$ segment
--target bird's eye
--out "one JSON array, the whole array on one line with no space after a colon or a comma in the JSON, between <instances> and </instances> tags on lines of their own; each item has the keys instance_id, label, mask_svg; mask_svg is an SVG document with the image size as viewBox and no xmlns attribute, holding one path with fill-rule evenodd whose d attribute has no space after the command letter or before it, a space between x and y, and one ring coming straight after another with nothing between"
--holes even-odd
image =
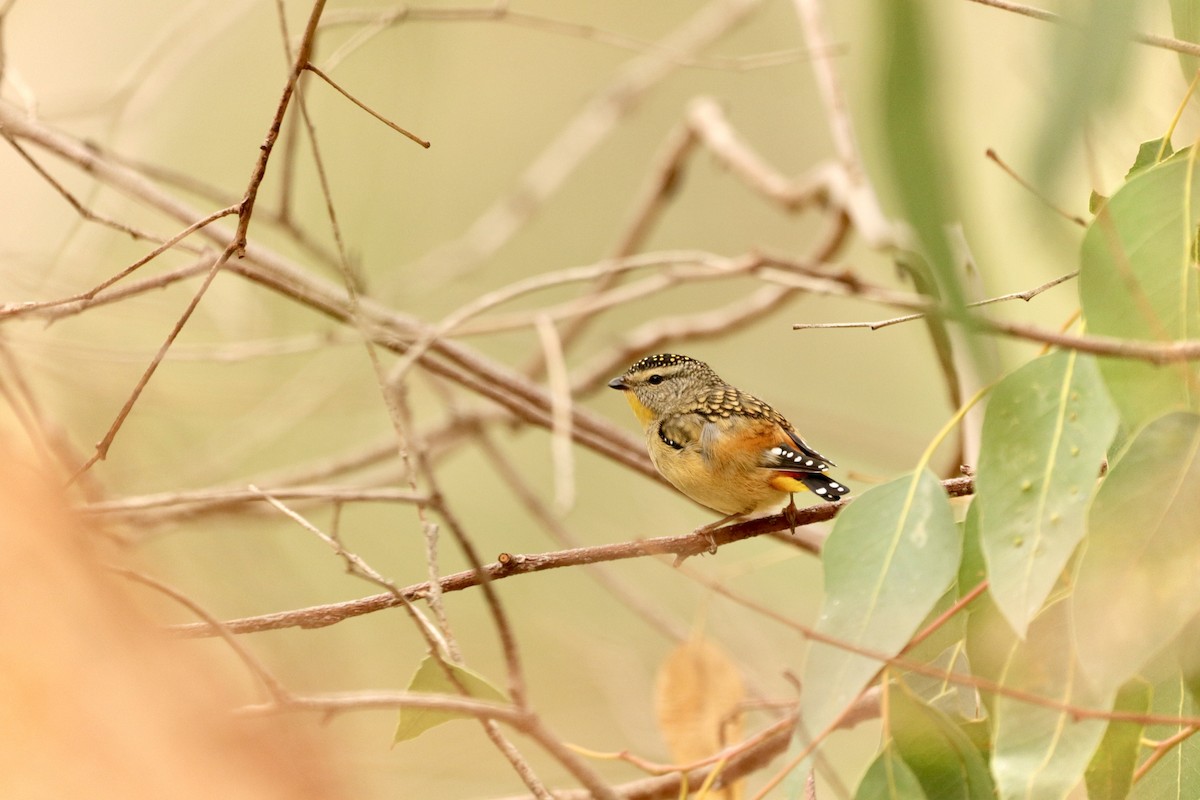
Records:
<instances>
[{"instance_id":1,"label":"bird's eye","mask_svg":"<svg viewBox=\"0 0 1200 800\"><path fill-rule=\"evenodd\" d=\"M655 374L648 377L648 383L654 385L661 384L664 379L662 375Z\"/></svg>"}]
</instances>

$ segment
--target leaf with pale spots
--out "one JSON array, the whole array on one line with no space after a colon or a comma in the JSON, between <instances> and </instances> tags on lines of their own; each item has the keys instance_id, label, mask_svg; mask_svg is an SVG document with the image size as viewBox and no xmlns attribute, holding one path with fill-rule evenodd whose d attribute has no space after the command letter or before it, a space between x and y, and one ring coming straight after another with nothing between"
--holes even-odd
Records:
<instances>
[{"instance_id":1,"label":"leaf with pale spots","mask_svg":"<svg viewBox=\"0 0 1200 800\"><path fill-rule=\"evenodd\" d=\"M1023 636L1031 619L1039 611L1086 529L1086 510L1094 493L1105 453L1116 432L1118 419L1093 358L1070 351L1053 353L1028 363L1004 379L992 393L984 422L976 485L981 544L987 565L990 595L1018 635Z\"/></svg>"},{"instance_id":2,"label":"leaf with pale spots","mask_svg":"<svg viewBox=\"0 0 1200 800\"><path fill-rule=\"evenodd\" d=\"M946 494L937 478L927 470L870 489L848 505L838 517L822 552L826 591L816 630L849 644L893 657L910 639L956 575L961 553L961 540ZM853 653L844 648L813 641L805 669L800 711L810 733L816 736L850 704L882 665L878 660Z\"/></svg>"}]
</instances>

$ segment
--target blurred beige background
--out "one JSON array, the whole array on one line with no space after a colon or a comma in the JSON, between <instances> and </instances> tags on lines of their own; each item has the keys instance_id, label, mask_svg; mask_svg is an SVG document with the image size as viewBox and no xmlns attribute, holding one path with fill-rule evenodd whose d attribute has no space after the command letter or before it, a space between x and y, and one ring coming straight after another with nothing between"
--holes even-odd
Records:
<instances>
[{"instance_id":1,"label":"blurred beige background","mask_svg":"<svg viewBox=\"0 0 1200 800\"><path fill-rule=\"evenodd\" d=\"M499 21L413 21L393 25L326 67L363 25L328 26L313 61L376 111L433 142L427 152L389 130L315 79L305 89L348 251L373 297L428 321L523 277L599 261L611 253L669 133L696 95L715 97L741 135L782 173L796 176L834 155L827 118L803 53L771 66L738 70L709 63L679 68L650 90L511 240L475 264L445 260L446 252L638 52ZM43 122L134 159L184 172L236 198L243 191L287 74L273 2L258 0L214 3L18 0L4 19L5 102L29 106ZM232 483L385 440L391 427L366 352L349 332L228 273L217 280L93 476L110 497ZM856 300L803 296L733 335L670 347L708 361L727 379L775 404L860 488L909 469L950 411L923 327L792 332L791 323L884 319L894 311ZM1080 230L1048 216L1043 205L983 156L990 146L1019 172L1027 172L1057 76L1052 26L964 1L925 4L936 27L947 170L930 179L951 182L986 296L1022 290L1074 269ZM667 758L653 715L654 674L671 643L576 569L505 580L499 588L519 635L534 703L559 734L582 746ZM218 516L127 533L140 539L134 558L224 618L373 595L316 538L275 515ZM0 332L50 418L82 455L99 439L195 289L192 281L56 322L6 321ZM48 299L83 290L146 253L148 246L81 220L9 146L0 144L0 302ZM522 786L472 723L459 721L391 750L394 712L349 713L317 728L332 758L367 797L484 797L519 792ZM808 252L823 228L816 212L789 215L773 207L700 152L644 250L688 249L735 255L757 247L797 255ZM425 649L402 612L390 610L319 630L256 634L248 640L295 692L404 686ZM1094 120L1090 151L1072 149L1054 197L1073 214L1086 214L1089 190L1110 191L1130 164L1139 142L1162 135L1184 89L1174 54L1136 47L1118 105ZM782 700L794 696L782 673L798 670L804 643L791 633L721 599L662 564L642 560L614 566L683 629L699 626L731 653L756 692ZM576 502L562 522L588 544L686 532L711 518L680 496L577 447ZM469 444L438 465L448 499L484 554L557 549ZM818 561L764 539L688 563L797 618L811 621L820 597ZM825 3L840 72L868 167L886 201L891 194L880 166L876 3ZM339 523L347 545L400 585L425 579L424 549L411 506L348 506ZM686 286L600 315L568 354L568 366L580 366L647 320L721 305L755 285L750 278ZM513 9L654 42L696 12L691 2L519 3ZM728 59L801 49L803 38L791 3L770 0L703 54ZM37 160L96 212L167 235L179 227L31 147ZM502 661L478 594L449 595L447 607L469 664L502 683ZM554 498L547 432L501 427L493 435L544 500ZM333 242L306 138L295 149L294 222L327 249ZM1077 306L1070 284L996 313L1056 328ZM538 351L537 333L524 330L463 340L499 361L518 368ZM868 726L832 739L825 751L852 787L876 735ZM871 280L904 288L887 258L853 241L838 263ZM329 280L338 276L262 219L250 233ZM412 381L414 412L422 428L446 417L444 399L420 376ZM636 423L616 393L602 391L576 400L632 432ZM259 197L264 214L278 205L280 151ZM501 310L531 308L575 296L572 287L534 295ZM253 701L253 686L218 642L196 645L219 656ZM517 739L552 784L568 781L533 745ZM1169 33L1166 10L1148 5L1141 29ZM147 596L165 621L190 621L187 611ZM285 3L292 35L302 30L307 3ZM615 781L638 776L628 766L602 762L597 769ZM999 351L1010 366L1033 349L1005 342ZM330 3L326 16L392 5ZM446 540L442 570L462 569L464 561ZM184 264L187 256L168 254L145 270ZM6 408L0 417L14 441L24 436ZM309 518L327 527L331 512L318 506ZM218 205L182 191L205 212ZM1186 115L1177 146L1195 129Z\"/></svg>"}]
</instances>

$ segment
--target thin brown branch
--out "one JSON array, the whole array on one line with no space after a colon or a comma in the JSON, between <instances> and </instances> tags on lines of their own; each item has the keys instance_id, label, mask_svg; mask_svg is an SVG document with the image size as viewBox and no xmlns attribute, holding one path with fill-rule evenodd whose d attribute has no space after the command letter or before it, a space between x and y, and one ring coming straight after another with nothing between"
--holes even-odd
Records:
<instances>
[{"instance_id":1,"label":"thin brown branch","mask_svg":"<svg viewBox=\"0 0 1200 800\"><path fill-rule=\"evenodd\" d=\"M215 277L233 253L245 254L246 238L259 186L264 178L269 157L279 133L281 123L296 85L311 52L316 28L325 0L315 0L296 61L293 67L266 138L262 145L244 197L238 208L238 224L233 240L216 260L154 357L133 388L130 394L102 439L96 444L94 454L82 464L72 477L72 482L98 462L105 459L114 439L170 348L197 308Z\"/></svg>"},{"instance_id":2,"label":"thin brown branch","mask_svg":"<svg viewBox=\"0 0 1200 800\"><path fill-rule=\"evenodd\" d=\"M308 711L331 715L363 710L394 709L427 709L465 715L484 720L497 720L521 729L525 720L522 712L510 705L469 697L443 694L400 691L364 691L302 696L292 695L282 704L270 703L245 706L239 712L248 715L258 715Z\"/></svg>"},{"instance_id":3,"label":"thin brown branch","mask_svg":"<svg viewBox=\"0 0 1200 800\"><path fill-rule=\"evenodd\" d=\"M367 113L393 130L426 148L430 148L430 142L414 134L389 120L356 98L315 65L308 63L305 68L319 77L354 104Z\"/></svg>"},{"instance_id":4,"label":"thin brown branch","mask_svg":"<svg viewBox=\"0 0 1200 800\"><path fill-rule=\"evenodd\" d=\"M0 134L32 168L44 180L70 205L83 220L97 223L126 234L135 239L143 239L153 241L163 241L152 234L132 227L124 223L94 212L79 200L56 179L7 132L0 128Z\"/></svg>"},{"instance_id":5,"label":"thin brown branch","mask_svg":"<svg viewBox=\"0 0 1200 800\"><path fill-rule=\"evenodd\" d=\"M876 321L819 323L798 323L793 326L793 330L859 328L875 330L910 321L921 319L928 315L924 313L914 313ZM1019 299L1027 302L1038 295L1067 281L1078 277L1078 270L1058 277L1030 289L989 298L966 304L968 308L984 306L996 303Z\"/></svg>"},{"instance_id":6,"label":"thin brown branch","mask_svg":"<svg viewBox=\"0 0 1200 800\"><path fill-rule=\"evenodd\" d=\"M128 579L151 588L184 606L214 629L246 667L266 689L273 704L284 704L290 702L291 695L282 684L248 648L217 618L189 597L172 587L157 579L129 569L113 567L112 571Z\"/></svg>"},{"instance_id":7,"label":"thin brown branch","mask_svg":"<svg viewBox=\"0 0 1200 800\"><path fill-rule=\"evenodd\" d=\"M157 289L161 289L211 269L216 254L209 254L196 261L152 277L130 282L119 288L88 297L82 295L46 301L31 301L0 304L0 319L21 316L31 316L53 321L79 314L95 306L106 305Z\"/></svg>"},{"instance_id":8,"label":"thin brown branch","mask_svg":"<svg viewBox=\"0 0 1200 800\"><path fill-rule=\"evenodd\" d=\"M99 293L120 281L163 253L173 248L191 234L224 217L237 213L238 206L231 206L216 211L190 225L167 240L158 240L162 243L149 253L122 270L82 293L50 301L35 301L0 306L0 319L11 316L17 316L32 312L45 312L60 306L73 306L76 312L90 307ZM158 276L137 287L136 292L164 286L181 278L199 271L194 264L164 276ZM109 303L113 296L123 297L129 294L110 293ZM207 258L201 261L212 262ZM43 313L44 317L52 315ZM208 268L213 269L210 262Z\"/></svg>"},{"instance_id":9,"label":"thin brown branch","mask_svg":"<svg viewBox=\"0 0 1200 800\"><path fill-rule=\"evenodd\" d=\"M493 464L495 473L500 476L516 498L529 512L532 517L547 531L559 547L573 550L582 546L579 540L547 506L537 495L517 467L486 433L482 433L473 441ZM584 572L604 588L617 600L631 609L635 617L652 627L669 640L682 643L688 636L688 631L668 615L658 602L649 596L643 596L644 589L638 585L624 580L617 572L600 563L582 564Z\"/></svg>"},{"instance_id":10,"label":"thin brown branch","mask_svg":"<svg viewBox=\"0 0 1200 800\"><path fill-rule=\"evenodd\" d=\"M71 477L70 482L74 483L82 475L98 462L105 459L116 436L144 390L162 362L171 346L184 328L223 265L232 253L227 250L215 260L189 302L149 364L140 377L103 437L95 446L93 455L84 462Z\"/></svg>"},{"instance_id":11,"label":"thin brown branch","mask_svg":"<svg viewBox=\"0 0 1200 800\"><path fill-rule=\"evenodd\" d=\"M254 489L204 489L178 491L101 501L80 506L78 510L85 514L101 516L123 516L138 515L143 511L169 509L179 514L210 513L250 504L268 502L262 492ZM269 490L272 497L282 500L304 500L331 503L413 503L428 502L427 495L393 488L378 488L374 489L334 486L290 486Z\"/></svg>"},{"instance_id":12,"label":"thin brown branch","mask_svg":"<svg viewBox=\"0 0 1200 800\"><path fill-rule=\"evenodd\" d=\"M549 396L518 373L456 342L438 339L422 362L422 367L500 405L520 419L545 428L551 427ZM89 147L22 115L11 106L0 101L0 126L14 135L35 142L87 170L100 179L187 224L201 217L193 209L161 190L132 169L108 162ZM248 243L246 258L227 264L228 269L344 324L352 319L345 292L308 273L261 245ZM573 423L576 441L653 479L661 481L637 440L622 429L583 408L575 407ZM380 345L402 354L425 326L408 316L364 299L363 308L370 322L372 335ZM224 248L231 244L232 234L212 225L200 233Z\"/></svg>"},{"instance_id":13,"label":"thin brown branch","mask_svg":"<svg viewBox=\"0 0 1200 800\"><path fill-rule=\"evenodd\" d=\"M259 188L265 177L267 166L275 144L279 136L283 121L301 75L309 62L315 41L316 31L326 0L315 0L288 77L263 144L259 147L259 154L239 208L239 221L231 247L240 257L244 256L247 242L247 235Z\"/></svg>"},{"instance_id":14,"label":"thin brown branch","mask_svg":"<svg viewBox=\"0 0 1200 800\"><path fill-rule=\"evenodd\" d=\"M866 173L844 92L834 64L833 53L819 0L794 0L794 5L801 22L806 45L813 54L812 64L842 174L832 173L826 178L831 187L845 182L845 188L831 191L854 221L857 232L872 247L881 248L893 245L895 237L891 223L884 214L875 191Z\"/></svg>"},{"instance_id":15,"label":"thin brown branch","mask_svg":"<svg viewBox=\"0 0 1200 800\"><path fill-rule=\"evenodd\" d=\"M577 371L572 386L574 395L587 394L601 387L621 369L645 353L661 350L665 346L676 342L702 340L733 332L762 318L766 314L778 308L800 291L799 287L773 285L764 287L747 297L741 297L722 307L698 313L663 318L645 324L626 335L618 345L593 358ZM829 229L806 260L806 265L816 270L839 252L847 240L850 230L850 219L843 211L832 214Z\"/></svg>"},{"instance_id":16,"label":"thin brown branch","mask_svg":"<svg viewBox=\"0 0 1200 800\"><path fill-rule=\"evenodd\" d=\"M745 56L708 56L683 50L672 52L661 42L643 40L618 32L587 24L523 12L501 5L490 5L481 7L441 8L402 5L389 10L361 10L349 9L330 12L321 26L371 25L372 34L389 26L411 22L495 22L593 42L633 52L670 58L676 66L731 71L745 71L791 63L806 56L805 50L794 48ZM335 55L339 60L345 57L346 46ZM354 47L361 46L362 40L354 42Z\"/></svg>"},{"instance_id":17,"label":"thin brown branch","mask_svg":"<svg viewBox=\"0 0 1200 800\"><path fill-rule=\"evenodd\" d=\"M1200 360L1200 340L1182 340L1163 342L1139 341L1099 335L1071 335L1027 324L980 318L972 318L972 322L984 330L999 333L1011 337L1102 356L1108 356L1143 361L1160 365Z\"/></svg>"},{"instance_id":18,"label":"thin brown branch","mask_svg":"<svg viewBox=\"0 0 1200 800\"><path fill-rule=\"evenodd\" d=\"M569 549L547 553L518 555L503 553L498 561L486 565L483 571L489 580L500 580L514 576L558 568L660 555L686 558L707 553L710 546L709 534L685 534ZM231 620L225 622L234 633L247 633L293 627L316 628L335 624L343 620L395 606L399 602L388 593L348 601ZM717 546L791 528L787 515L777 514L729 525L712 532L710 536ZM816 505L798 510L794 516L796 527L832 519L846 503L841 502ZM482 578L479 570L470 569L441 577L440 583L442 592L460 591L479 585ZM944 481L943 486L951 497L973 494L973 479L964 477ZM215 633L203 624L174 625L170 629L184 636L211 636ZM408 600L422 598L429 590L428 583L423 582L400 589Z\"/></svg>"},{"instance_id":19,"label":"thin brown branch","mask_svg":"<svg viewBox=\"0 0 1200 800\"><path fill-rule=\"evenodd\" d=\"M1139 781L1164 757L1173 749L1181 744L1200 730L1200 725L1188 725L1180 728L1178 732L1167 738L1157 743L1150 755L1138 765L1134 772L1132 780L1135 784Z\"/></svg>"},{"instance_id":20,"label":"thin brown branch","mask_svg":"<svg viewBox=\"0 0 1200 800\"><path fill-rule=\"evenodd\" d=\"M994 149L988 148L985 154L988 159L992 161L1011 178L1024 188L1052 211L1078 226L1087 228L1088 223L1083 218L1072 214L1054 204L1050 199L1036 189L1031 183L1021 176L998 156Z\"/></svg>"}]
</instances>

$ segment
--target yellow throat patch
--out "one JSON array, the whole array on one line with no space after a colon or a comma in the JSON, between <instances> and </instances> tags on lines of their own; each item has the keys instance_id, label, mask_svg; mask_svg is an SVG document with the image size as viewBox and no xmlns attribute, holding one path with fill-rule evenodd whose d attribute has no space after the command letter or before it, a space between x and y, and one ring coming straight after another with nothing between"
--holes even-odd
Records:
<instances>
[{"instance_id":1,"label":"yellow throat patch","mask_svg":"<svg viewBox=\"0 0 1200 800\"><path fill-rule=\"evenodd\" d=\"M623 392L629 404L638 419L644 427L648 426L654 419L654 413L644 405L641 402L633 391L627 390Z\"/></svg>"}]
</instances>

